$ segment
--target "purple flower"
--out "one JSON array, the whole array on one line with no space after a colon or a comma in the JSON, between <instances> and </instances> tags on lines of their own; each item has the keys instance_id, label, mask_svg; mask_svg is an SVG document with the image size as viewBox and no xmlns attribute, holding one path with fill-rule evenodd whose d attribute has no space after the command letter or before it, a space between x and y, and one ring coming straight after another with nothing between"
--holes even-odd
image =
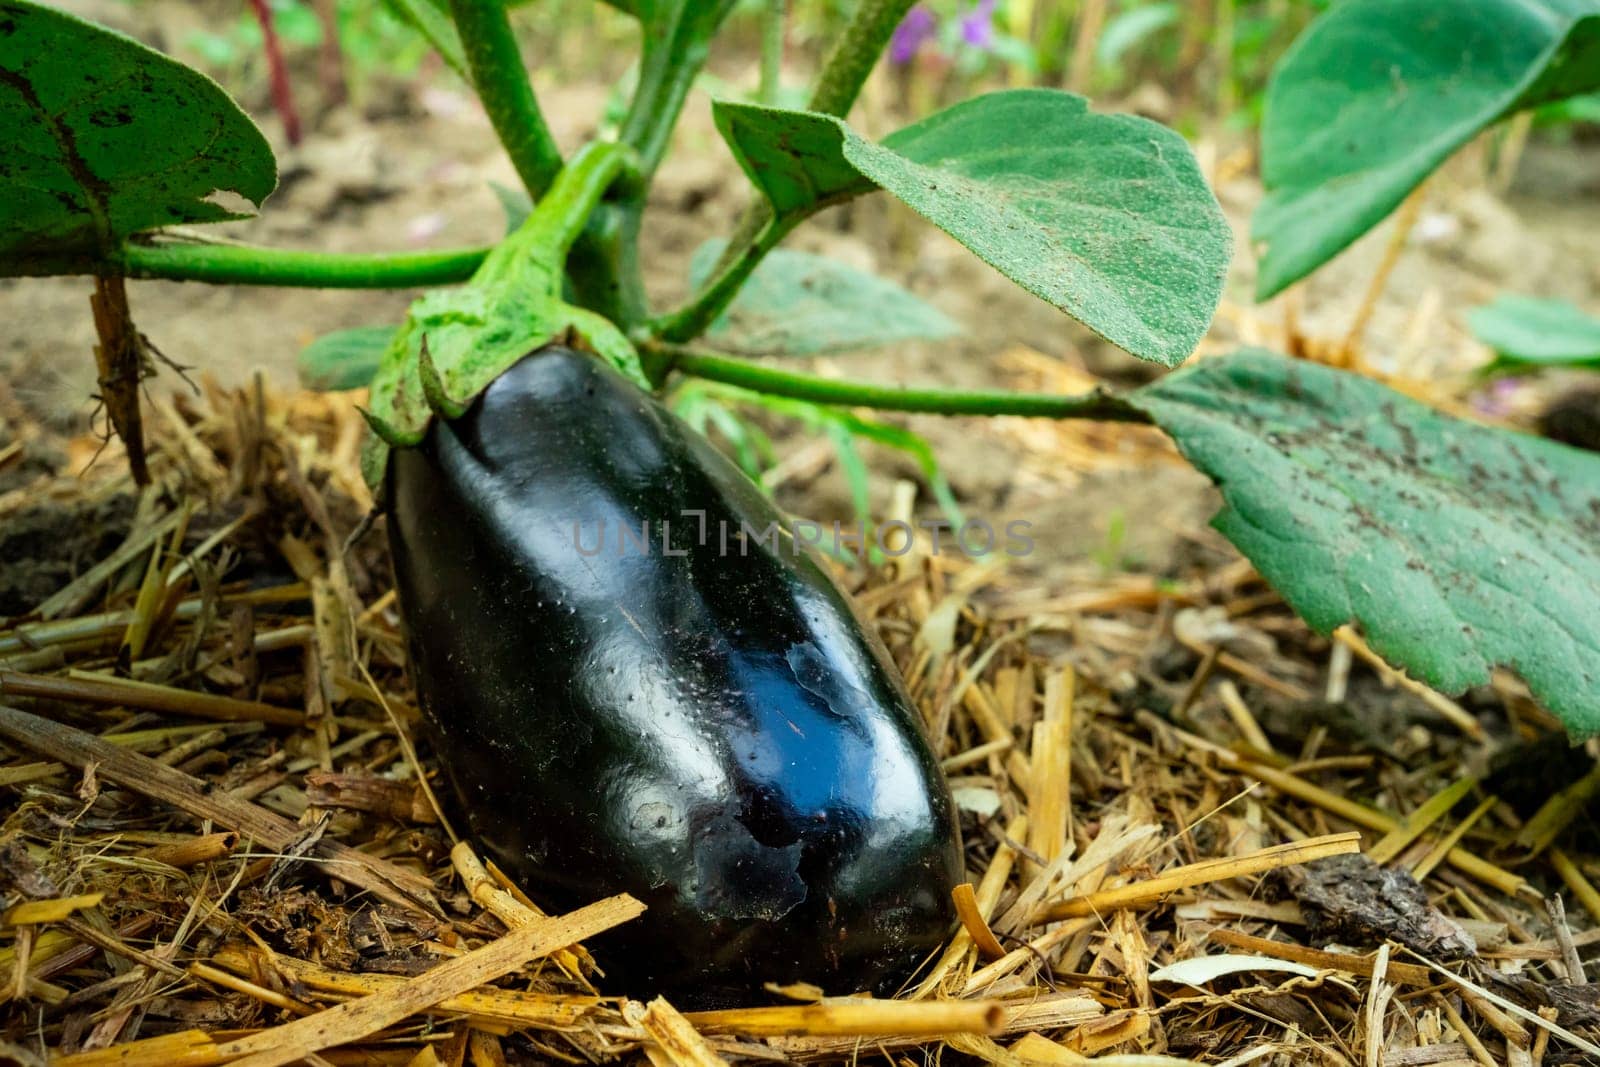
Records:
<instances>
[{"instance_id":1,"label":"purple flower","mask_svg":"<svg viewBox=\"0 0 1600 1067\"><path fill-rule=\"evenodd\" d=\"M960 25L963 40L967 45L979 50L988 51L993 50L995 39L993 20L997 0L979 0L970 11L962 17Z\"/></svg>"},{"instance_id":2,"label":"purple flower","mask_svg":"<svg viewBox=\"0 0 1600 1067\"><path fill-rule=\"evenodd\" d=\"M892 35L889 50L890 61L897 66L909 63L925 43L935 35L937 28L937 16L923 4L918 4L909 10Z\"/></svg>"},{"instance_id":3,"label":"purple flower","mask_svg":"<svg viewBox=\"0 0 1600 1067\"><path fill-rule=\"evenodd\" d=\"M1487 387L1472 396L1471 405L1478 413L1493 417L1501 417L1510 414L1513 409L1516 396L1522 385L1522 379L1512 376L1494 379Z\"/></svg>"}]
</instances>

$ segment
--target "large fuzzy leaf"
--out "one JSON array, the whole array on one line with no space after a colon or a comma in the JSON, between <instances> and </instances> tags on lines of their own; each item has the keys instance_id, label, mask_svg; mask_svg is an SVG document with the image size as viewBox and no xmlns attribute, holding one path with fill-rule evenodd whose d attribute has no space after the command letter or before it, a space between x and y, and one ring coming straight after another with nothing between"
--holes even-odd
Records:
<instances>
[{"instance_id":1,"label":"large fuzzy leaf","mask_svg":"<svg viewBox=\"0 0 1600 1067\"><path fill-rule=\"evenodd\" d=\"M1548 441L1447 417L1366 378L1256 350L1202 362L1139 390L1129 397L1173 437L1187 458L1219 484L1226 506L1213 521L1312 626L1326 634L1346 622L1357 622L1376 651L1434 687L1452 694L1488 680L1490 668L1504 665L1524 677L1535 695L1577 734L1600 732L1600 456Z\"/></svg>"},{"instance_id":2,"label":"large fuzzy leaf","mask_svg":"<svg viewBox=\"0 0 1600 1067\"><path fill-rule=\"evenodd\" d=\"M102 252L129 234L164 225L218 221L248 216L276 186L276 163L260 131L219 86L200 73L124 36L48 7L22 0L0 0L0 195L0 274L24 270L28 261Z\"/></svg>"},{"instance_id":3,"label":"large fuzzy leaf","mask_svg":"<svg viewBox=\"0 0 1600 1067\"><path fill-rule=\"evenodd\" d=\"M1263 248L1256 296L1264 300L1316 269L1389 214L1429 173L1481 130L1514 112L1600 88L1600 0L1344 0L1311 25L1279 62L1268 88L1262 132L1262 172L1267 194L1253 220L1253 237Z\"/></svg>"},{"instance_id":4,"label":"large fuzzy leaf","mask_svg":"<svg viewBox=\"0 0 1600 1067\"><path fill-rule=\"evenodd\" d=\"M1013 280L1136 356L1171 366L1183 361L1205 332L1219 299L1232 246L1227 225L1184 140L1171 130L1139 117L1091 113L1084 98L1052 90L1016 90L986 94L944 110L874 144L833 116L719 101L714 108L718 125L746 172L772 203L781 225L877 186L891 193Z\"/></svg>"}]
</instances>

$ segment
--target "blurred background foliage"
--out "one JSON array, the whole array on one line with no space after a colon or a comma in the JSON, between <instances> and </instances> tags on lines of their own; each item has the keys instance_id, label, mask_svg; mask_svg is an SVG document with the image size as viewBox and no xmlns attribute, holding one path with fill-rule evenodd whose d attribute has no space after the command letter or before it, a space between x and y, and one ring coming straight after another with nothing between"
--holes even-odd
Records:
<instances>
[{"instance_id":1,"label":"blurred background foliage","mask_svg":"<svg viewBox=\"0 0 1600 1067\"><path fill-rule=\"evenodd\" d=\"M1306 25L1338 0L920 0L900 27L888 57L898 110L919 114L991 87L1033 85L1063 88L1168 122L1187 135L1228 130L1250 133L1258 126L1272 66ZM263 0L289 58L320 53L325 88L362 103L375 79L452 76L394 9L399 0ZM516 21L538 76L559 80L576 72L601 73L625 86L629 71L613 69L638 33L634 20L594 0L544 0L527 6ZM267 75L260 21L250 2L205 4L205 26L168 45L238 93L264 88ZM849 0L789 0L784 34L786 63L793 71L812 67L851 5ZM718 46L724 57L757 56L767 0L741 0ZM1600 123L1600 96L1587 96L1549 107L1536 116L1537 125L1567 128ZM704 88L723 95L750 92L754 86L726 82L727 65L713 64ZM785 104L800 103L798 88L791 86Z\"/></svg>"}]
</instances>

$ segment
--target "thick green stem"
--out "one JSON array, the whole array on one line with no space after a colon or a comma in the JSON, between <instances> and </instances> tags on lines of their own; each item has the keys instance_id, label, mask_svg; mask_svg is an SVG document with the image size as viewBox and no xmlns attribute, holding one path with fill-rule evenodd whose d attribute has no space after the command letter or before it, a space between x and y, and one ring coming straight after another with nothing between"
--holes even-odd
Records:
<instances>
[{"instance_id":1,"label":"thick green stem","mask_svg":"<svg viewBox=\"0 0 1600 1067\"><path fill-rule=\"evenodd\" d=\"M760 261L793 227L784 220L769 217L765 230L755 240L744 245L737 256L719 265L716 271L690 303L651 322L651 333L665 342L688 341L701 335L731 302Z\"/></svg>"},{"instance_id":2,"label":"thick green stem","mask_svg":"<svg viewBox=\"0 0 1600 1067\"><path fill-rule=\"evenodd\" d=\"M731 8L734 0L680 0L654 6L648 16L634 4L617 5L641 17L642 51L637 85L619 135L637 154L637 181L602 209L575 249L568 268L577 301L629 330L643 323L649 313L637 253L638 233L650 178L664 155L685 100L705 60L711 36Z\"/></svg>"},{"instance_id":3,"label":"thick green stem","mask_svg":"<svg viewBox=\"0 0 1600 1067\"><path fill-rule=\"evenodd\" d=\"M1013 416L1061 419L1073 418L1149 424L1149 416L1120 397L1099 390L1076 396L1047 395L1006 391L971 391L901 387L824 379L817 376L779 370L736 358L675 345L659 344L647 347L647 354L669 361L673 370L767 394L833 405L949 415Z\"/></svg>"},{"instance_id":4,"label":"thick green stem","mask_svg":"<svg viewBox=\"0 0 1600 1067\"><path fill-rule=\"evenodd\" d=\"M344 254L289 250L252 246L168 242L160 244L123 244L114 255L110 269L129 278L178 280L226 284L322 288L377 288L394 289L452 284L468 280L489 254L487 246L415 252ZM80 264L62 264L47 273L105 273L107 264L87 261Z\"/></svg>"},{"instance_id":5,"label":"thick green stem","mask_svg":"<svg viewBox=\"0 0 1600 1067\"><path fill-rule=\"evenodd\" d=\"M549 186L562 166L560 153L545 122L536 99L503 3L480 0L450 0L450 7L471 72L473 84L500 139L530 195L537 200Z\"/></svg>"},{"instance_id":6,"label":"thick green stem","mask_svg":"<svg viewBox=\"0 0 1600 1067\"><path fill-rule=\"evenodd\" d=\"M849 24L837 39L815 83L808 105L810 110L843 118L847 116L878 59L888 44L895 29L916 0L861 0L853 13Z\"/></svg>"},{"instance_id":7,"label":"thick green stem","mask_svg":"<svg viewBox=\"0 0 1600 1067\"><path fill-rule=\"evenodd\" d=\"M825 61L808 102L808 109L842 118L847 115L895 29L916 0L861 0ZM775 221L771 204L758 194L742 213L709 282L685 306L663 317L660 324L671 332L657 332L668 340L686 340L698 334L685 332L685 327L698 323L701 330L714 320L767 251L802 220L802 216ZM736 265L742 265L742 272L729 274Z\"/></svg>"},{"instance_id":8,"label":"thick green stem","mask_svg":"<svg viewBox=\"0 0 1600 1067\"><path fill-rule=\"evenodd\" d=\"M628 147L608 142L590 142L577 152L556 177L523 224L492 251L473 280L486 283L518 264L532 260L560 266L610 186L626 174L636 173L636 159Z\"/></svg>"},{"instance_id":9,"label":"thick green stem","mask_svg":"<svg viewBox=\"0 0 1600 1067\"><path fill-rule=\"evenodd\" d=\"M641 173L647 178L654 173L666 151L685 100L706 59L711 39L733 5L735 0L681 0L677 3L662 3L662 9L671 13L668 19L642 22L642 51L638 83L621 131L621 141L633 147L639 156Z\"/></svg>"},{"instance_id":10,"label":"thick green stem","mask_svg":"<svg viewBox=\"0 0 1600 1067\"><path fill-rule=\"evenodd\" d=\"M567 262L567 274L574 302L607 318L627 332L646 320L648 313L637 255L637 243L643 205L630 200L623 202L606 201L600 204L590 218L588 227L575 243Z\"/></svg>"}]
</instances>

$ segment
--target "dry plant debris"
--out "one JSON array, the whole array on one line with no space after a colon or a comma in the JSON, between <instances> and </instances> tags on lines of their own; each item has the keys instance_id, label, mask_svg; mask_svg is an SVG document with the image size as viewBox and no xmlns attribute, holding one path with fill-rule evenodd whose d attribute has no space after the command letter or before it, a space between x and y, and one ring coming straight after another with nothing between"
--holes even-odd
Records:
<instances>
[{"instance_id":1,"label":"dry plant debris","mask_svg":"<svg viewBox=\"0 0 1600 1067\"><path fill-rule=\"evenodd\" d=\"M1368 662L1357 634L1322 640L1296 621L1249 567L1197 532L1211 566L1174 561L1166 574L1124 574L1087 566L1023 587L1002 570L916 549L879 570L845 576L906 677L961 807L971 882L956 893L961 928L897 999L774 985L768 1006L696 1013L614 997L582 941L638 912L624 896L551 917L454 834L417 724L381 539L363 520L372 504L355 468L360 421L345 398L284 397L207 386L204 395L151 405L147 487L135 487L116 454L88 467L91 443L53 440L2 394L0 412L18 444L0 453L0 589L37 593L0 624L0 1062L87 1067L323 1064L498 1067L506 1063L959 1062L1030 1064L1312 1063L1382 1065L1600 1063L1600 1002L1584 971L1600 939L1593 801L1600 787L1593 751L1551 748L1554 726L1512 677L1452 702ZM1122 438L1118 462L1160 457L1158 439ZM1033 447L1078 453L1096 442L1033 433Z\"/></svg>"}]
</instances>

